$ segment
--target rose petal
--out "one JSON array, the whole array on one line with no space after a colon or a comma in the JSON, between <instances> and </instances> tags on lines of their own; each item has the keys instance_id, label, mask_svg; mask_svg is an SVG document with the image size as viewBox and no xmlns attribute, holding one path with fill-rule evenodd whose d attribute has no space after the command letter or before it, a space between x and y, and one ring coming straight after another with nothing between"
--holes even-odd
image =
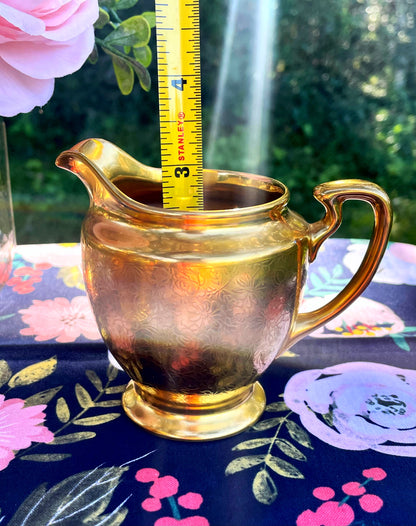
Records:
<instances>
[{"instance_id":1,"label":"rose petal","mask_svg":"<svg viewBox=\"0 0 416 526\"><path fill-rule=\"evenodd\" d=\"M20 113L25 113L31 111L36 106L42 106L46 104L53 94L54 86L54 79L40 80L30 77L20 72L13 68L0 58L0 75L1 79L0 86L0 115L6 117L10 117Z\"/></svg>"}]
</instances>

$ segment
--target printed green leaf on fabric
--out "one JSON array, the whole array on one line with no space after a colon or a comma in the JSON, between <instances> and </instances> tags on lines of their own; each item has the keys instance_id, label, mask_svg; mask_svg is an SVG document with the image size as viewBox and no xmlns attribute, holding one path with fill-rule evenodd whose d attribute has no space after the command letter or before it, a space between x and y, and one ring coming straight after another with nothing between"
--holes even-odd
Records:
<instances>
[{"instance_id":1,"label":"printed green leaf on fabric","mask_svg":"<svg viewBox=\"0 0 416 526\"><path fill-rule=\"evenodd\" d=\"M102 524L116 526L122 524L129 510L124 506L125 501L117 505L112 511L105 514L122 475L129 468L125 467L111 467L107 468L99 468L89 471L85 471L68 477L48 490L46 484L41 485L23 502L7 526L22 526L22 524L32 524L38 526L46 526L52 524L59 524L63 526L69 526L85 524Z\"/></svg>"}]
</instances>

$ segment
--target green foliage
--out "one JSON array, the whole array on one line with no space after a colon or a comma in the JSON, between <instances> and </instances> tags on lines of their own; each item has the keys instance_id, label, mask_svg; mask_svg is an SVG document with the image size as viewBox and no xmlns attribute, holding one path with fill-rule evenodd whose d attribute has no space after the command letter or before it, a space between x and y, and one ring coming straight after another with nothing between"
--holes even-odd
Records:
<instances>
[{"instance_id":1,"label":"green foliage","mask_svg":"<svg viewBox=\"0 0 416 526\"><path fill-rule=\"evenodd\" d=\"M129 95L133 90L135 74L137 75L140 85L145 91L149 91L151 84L151 79L147 68L151 62L151 52L148 45L151 37L151 28L155 26L154 14L150 12L145 12L140 15L133 15L124 20L120 18L119 11L134 7L138 0L99 0L100 14L95 26L96 36L96 45L112 58L112 62L119 89L123 95ZM93 63L97 63L97 47L91 57ZM103 31L105 36L100 37Z\"/></svg>"},{"instance_id":2,"label":"green foliage","mask_svg":"<svg viewBox=\"0 0 416 526\"><path fill-rule=\"evenodd\" d=\"M279 60L277 65L272 124L271 173L288 185L291 191L293 208L310 217L310 196L313 187L323 181L342 178L361 178L374 181L383 186L397 204L396 197L405 196L413 202L416 198L415 170L416 166L416 150L414 146L416 127L416 73L414 49L416 34L414 23L415 11L414 4L390 2L386 0L307 0L301 5L291 0L281 2L281 17L279 41ZM410 231L398 225L404 218L400 205L397 209L394 239L409 240ZM360 211L350 218L349 227L356 233L358 224L367 220L368 211Z\"/></svg>"}]
</instances>

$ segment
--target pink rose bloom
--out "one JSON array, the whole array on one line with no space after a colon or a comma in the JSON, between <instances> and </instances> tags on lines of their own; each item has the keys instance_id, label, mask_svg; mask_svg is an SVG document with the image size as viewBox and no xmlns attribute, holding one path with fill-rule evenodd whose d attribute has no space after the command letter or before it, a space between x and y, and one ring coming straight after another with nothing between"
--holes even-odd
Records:
<instances>
[{"instance_id":1,"label":"pink rose bloom","mask_svg":"<svg viewBox=\"0 0 416 526\"><path fill-rule=\"evenodd\" d=\"M42 106L51 98L54 88L54 78L63 77L78 70L88 57L94 47L94 30L93 25L98 16L98 0L1 0L0 5L0 76L2 80L0 84L0 115L8 117L31 111L36 106Z\"/></svg>"},{"instance_id":2,"label":"pink rose bloom","mask_svg":"<svg viewBox=\"0 0 416 526\"><path fill-rule=\"evenodd\" d=\"M46 415L42 412L46 405L39 405L28 407L24 407L25 401L17 398L6 400L4 395L0 395L0 470L4 470L15 457L15 451L27 448L34 442L49 443L54 439L53 433L46 428L43 424Z\"/></svg>"}]
</instances>

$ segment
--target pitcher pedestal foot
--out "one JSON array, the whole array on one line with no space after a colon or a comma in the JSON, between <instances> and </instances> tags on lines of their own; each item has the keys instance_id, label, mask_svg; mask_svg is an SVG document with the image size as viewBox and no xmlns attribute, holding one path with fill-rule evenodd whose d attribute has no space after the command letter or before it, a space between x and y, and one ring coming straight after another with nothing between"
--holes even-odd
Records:
<instances>
[{"instance_id":1,"label":"pitcher pedestal foot","mask_svg":"<svg viewBox=\"0 0 416 526\"><path fill-rule=\"evenodd\" d=\"M225 395L175 395L163 393L147 390L131 380L123 395L123 407L128 416L135 422L147 430L165 437L179 440L200 441L211 440L223 438L236 434L254 424L264 411L266 400L264 390L258 382L250 386Z\"/></svg>"}]
</instances>

